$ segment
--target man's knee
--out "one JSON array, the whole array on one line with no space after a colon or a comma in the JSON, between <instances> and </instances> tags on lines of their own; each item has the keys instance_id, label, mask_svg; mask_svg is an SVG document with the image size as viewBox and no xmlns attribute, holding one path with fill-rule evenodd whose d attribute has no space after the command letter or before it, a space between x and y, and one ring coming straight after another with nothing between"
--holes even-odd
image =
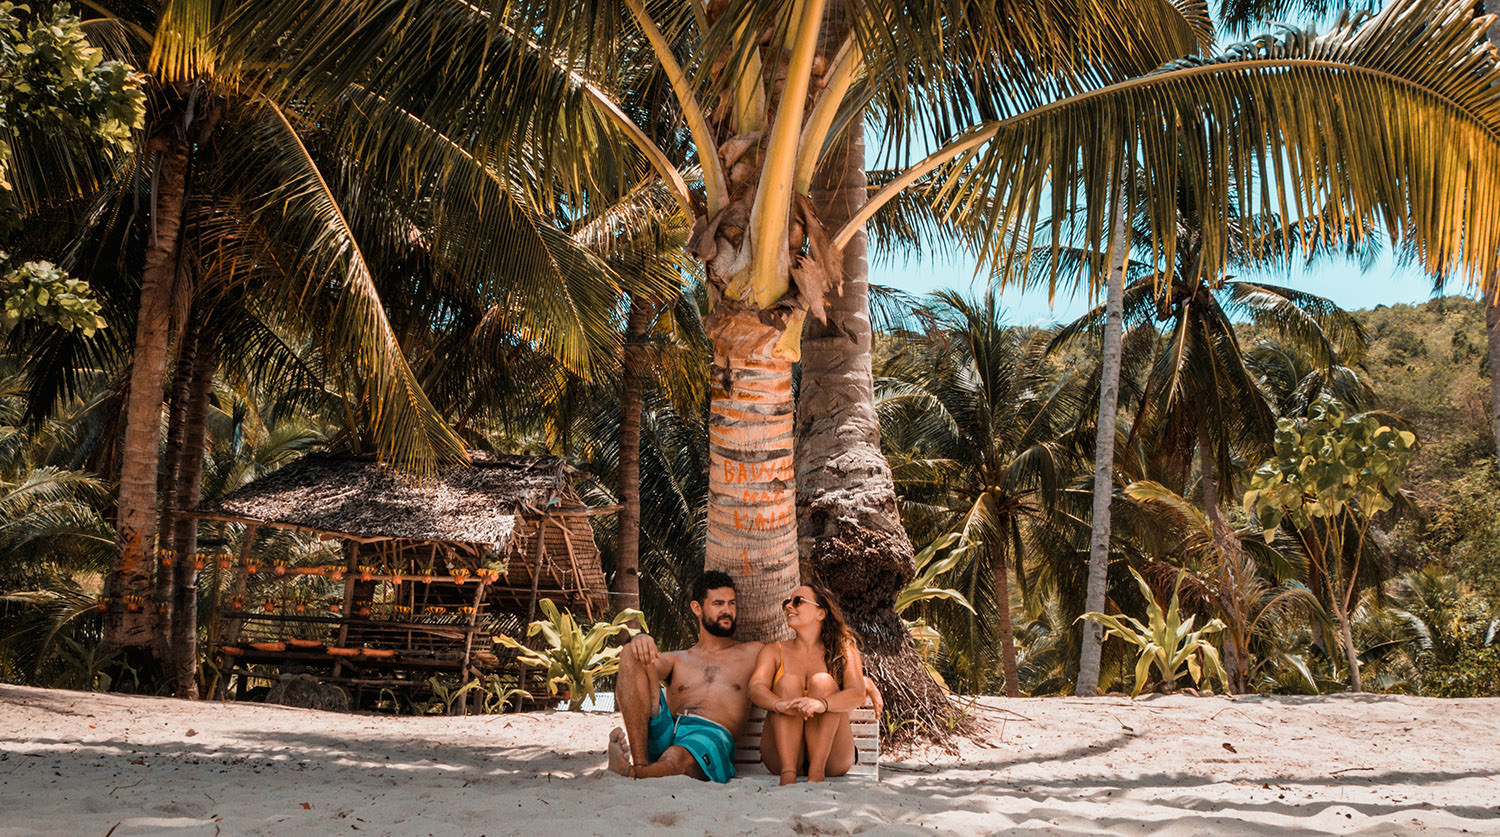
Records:
<instances>
[{"instance_id":1,"label":"man's knee","mask_svg":"<svg viewBox=\"0 0 1500 837\"><path fill-rule=\"evenodd\" d=\"M636 659L635 655L628 648L620 655L617 679L633 679L641 677L645 673L647 666Z\"/></svg>"},{"instance_id":2,"label":"man's knee","mask_svg":"<svg viewBox=\"0 0 1500 837\"><path fill-rule=\"evenodd\" d=\"M809 696L822 698L834 694L840 690L838 683L831 675L825 672L819 672L809 678L807 684L807 692Z\"/></svg>"}]
</instances>

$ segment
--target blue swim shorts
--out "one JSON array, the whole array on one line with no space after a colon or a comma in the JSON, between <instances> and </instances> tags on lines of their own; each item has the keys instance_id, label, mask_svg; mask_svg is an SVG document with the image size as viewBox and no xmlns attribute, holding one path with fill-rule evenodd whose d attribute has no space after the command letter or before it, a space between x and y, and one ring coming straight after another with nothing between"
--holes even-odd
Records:
<instances>
[{"instance_id":1,"label":"blue swim shorts","mask_svg":"<svg viewBox=\"0 0 1500 837\"><path fill-rule=\"evenodd\" d=\"M681 746L689 752L707 777L714 782L723 783L734 777L734 738L726 728L712 721L693 715L672 716L669 710L664 688L660 688L658 713L651 719L648 729L648 758L654 762L671 746Z\"/></svg>"}]
</instances>

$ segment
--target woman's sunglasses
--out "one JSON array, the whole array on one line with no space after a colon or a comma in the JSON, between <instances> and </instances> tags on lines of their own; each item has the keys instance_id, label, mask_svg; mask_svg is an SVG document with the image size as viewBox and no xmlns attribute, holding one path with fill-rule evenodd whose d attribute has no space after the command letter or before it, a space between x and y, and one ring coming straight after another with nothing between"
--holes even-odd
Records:
<instances>
[{"instance_id":1,"label":"woman's sunglasses","mask_svg":"<svg viewBox=\"0 0 1500 837\"><path fill-rule=\"evenodd\" d=\"M811 604L820 608L824 607L822 604L799 595L791 598L787 599L782 602L782 608L784 609L790 606L794 608L799 608L804 604Z\"/></svg>"}]
</instances>

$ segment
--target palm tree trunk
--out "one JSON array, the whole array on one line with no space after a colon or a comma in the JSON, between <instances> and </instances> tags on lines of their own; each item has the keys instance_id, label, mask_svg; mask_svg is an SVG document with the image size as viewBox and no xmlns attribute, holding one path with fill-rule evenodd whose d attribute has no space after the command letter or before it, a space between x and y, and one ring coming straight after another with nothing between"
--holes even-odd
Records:
<instances>
[{"instance_id":1,"label":"palm tree trunk","mask_svg":"<svg viewBox=\"0 0 1500 837\"><path fill-rule=\"evenodd\" d=\"M1014 632L1010 603L1009 572L1005 549L1000 547L993 550L991 557L991 570L994 577L995 593L998 606L1001 638L1002 670L1004 675L1006 697L1016 698L1021 696L1016 660Z\"/></svg>"},{"instance_id":2,"label":"palm tree trunk","mask_svg":"<svg viewBox=\"0 0 1500 837\"><path fill-rule=\"evenodd\" d=\"M1107 585L1107 568L1111 533L1110 512L1114 484L1113 471L1122 346L1123 314L1123 291L1129 231L1125 223L1125 203L1122 195L1116 198L1108 269L1105 330L1103 339L1100 399L1097 422L1089 569L1087 579L1085 611L1103 612ZM1097 694L1102 643L1102 627L1092 622L1084 622L1079 672L1075 695L1087 697Z\"/></svg>"},{"instance_id":3,"label":"palm tree trunk","mask_svg":"<svg viewBox=\"0 0 1500 837\"><path fill-rule=\"evenodd\" d=\"M1485 308L1488 339L1488 350L1493 432L1496 446L1496 465L1500 468L1500 291L1497 291L1495 298L1487 303Z\"/></svg>"},{"instance_id":4,"label":"palm tree trunk","mask_svg":"<svg viewBox=\"0 0 1500 837\"><path fill-rule=\"evenodd\" d=\"M201 495L203 458L206 438L206 418L216 364L212 343L199 339L192 366L182 447L178 454L179 465L176 478L173 543L178 556L172 626L173 674L177 696L189 700L198 698L197 597L197 569L191 557L198 549L198 526L195 518L180 514L180 510L195 507Z\"/></svg>"},{"instance_id":5,"label":"palm tree trunk","mask_svg":"<svg viewBox=\"0 0 1500 837\"><path fill-rule=\"evenodd\" d=\"M1228 688L1235 694L1247 691L1249 661L1243 629L1245 624L1243 602L1244 586L1239 574L1243 560L1241 547L1224 517L1220 508L1216 475L1215 459L1206 426L1199 424L1200 479L1206 515L1209 521L1220 565L1219 597L1229 624L1224 649L1224 661L1229 680Z\"/></svg>"},{"instance_id":6,"label":"palm tree trunk","mask_svg":"<svg viewBox=\"0 0 1500 837\"><path fill-rule=\"evenodd\" d=\"M125 410L121 471L117 507L117 539L119 554L106 582L107 607L103 643L105 650L126 649L136 655L152 647L153 635L151 557L157 546L157 480L159 465L160 427L172 300L180 262L180 233L184 211L189 158L188 145L178 137L169 135L161 140L155 173L156 197L142 277L140 301Z\"/></svg>"},{"instance_id":7,"label":"palm tree trunk","mask_svg":"<svg viewBox=\"0 0 1500 837\"><path fill-rule=\"evenodd\" d=\"M1489 368L1493 432L1496 445L1496 465L1500 468L1500 287L1496 287L1491 299L1486 299L1482 290L1480 296L1481 302L1485 304L1488 344ZM1488 29L1488 37L1491 44L1500 49L1500 18ZM1500 14L1500 0L1484 0L1483 7L1487 14Z\"/></svg>"},{"instance_id":8,"label":"palm tree trunk","mask_svg":"<svg viewBox=\"0 0 1500 837\"><path fill-rule=\"evenodd\" d=\"M880 447L880 429L875 407L871 354L872 328L869 315L867 237L862 231L843 249L842 283L825 295L825 322L810 319L804 329L796 440L798 547L803 567L835 594L860 642L866 671L877 681L893 718L914 719L927 732L938 733L948 704L941 689L928 674L893 603L915 574L914 549L901 523L889 465ZM867 200L862 122L857 122L827 153L811 194L817 215L832 229L843 225Z\"/></svg>"},{"instance_id":9,"label":"palm tree trunk","mask_svg":"<svg viewBox=\"0 0 1500 837\"><path fill-rule=\"evenodd\" d=\"M759 311L726 299L704 321L715 352L712 364L709 427L710 469L705 568L726 572L735 580L739 603L737 636L743 640L771 641L784 638L788 633L779 603L799 583L794 494L792 361L776 350L787 329L763 322Z\"/></svg>"},{"instance_id":10,"label":"palm tree trunk","mask_svg":"<svg viewBox=\"0 0 1500 837\"><path fill-rule=\"evenodd\" d=\"M614 606L619 609L640 607L639 569L639 544L641 513L640 472L639 466L643 383L649 358L643 342L654 315L654 305L637 295L632 295L622 356L622 389L620 403L621 412L619 437L618 490L622 506L619 517L618 554L614 579Z\"/></svg>"},{"instance_id":11,"label":"palm tree trunk","mask_svg":"<svg viewBox=\"0 0 1500 837\"><path fill-rule=\"evenodd\" d=\"M158 489L161 500L158 531L166 534L173 531L178 503L176 496L192 373L195 331L187 329L178 334L177 358L172 378L172 388L168 406L166 443L158 479ZM162 660L172 659L171 635L172 611L175 599L174 550L166 547L157 554L154 604L157 626L155 633L155 653Z\"/></svg>"}]
</instances>

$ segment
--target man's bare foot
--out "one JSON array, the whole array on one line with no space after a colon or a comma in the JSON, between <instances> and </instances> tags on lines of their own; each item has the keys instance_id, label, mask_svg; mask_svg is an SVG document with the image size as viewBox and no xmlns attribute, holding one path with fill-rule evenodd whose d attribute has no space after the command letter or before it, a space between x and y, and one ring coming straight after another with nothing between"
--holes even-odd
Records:
<instances>
[{"instance_id":1,"label":"man's bare foot","mask_svg":"<svg viewBox=\"0 0 1500 837\"><path fill-rule=\"evenodd\" d=\"M623 729L618 727L610 732L608 750L608 769L623 776L630 776L631 756L627 735Z\"/></svg>"},{"instance_id":2,"label":"man's bare foot","mask_svg":"<svg viewBox=\"0 0 1500 837\"><path fill-rule=\"evenodd\" d=\"M779 785L784 786L791 785L796 783L796 771L782 771L779 775Z\"/></svg>"}]
</instances>

